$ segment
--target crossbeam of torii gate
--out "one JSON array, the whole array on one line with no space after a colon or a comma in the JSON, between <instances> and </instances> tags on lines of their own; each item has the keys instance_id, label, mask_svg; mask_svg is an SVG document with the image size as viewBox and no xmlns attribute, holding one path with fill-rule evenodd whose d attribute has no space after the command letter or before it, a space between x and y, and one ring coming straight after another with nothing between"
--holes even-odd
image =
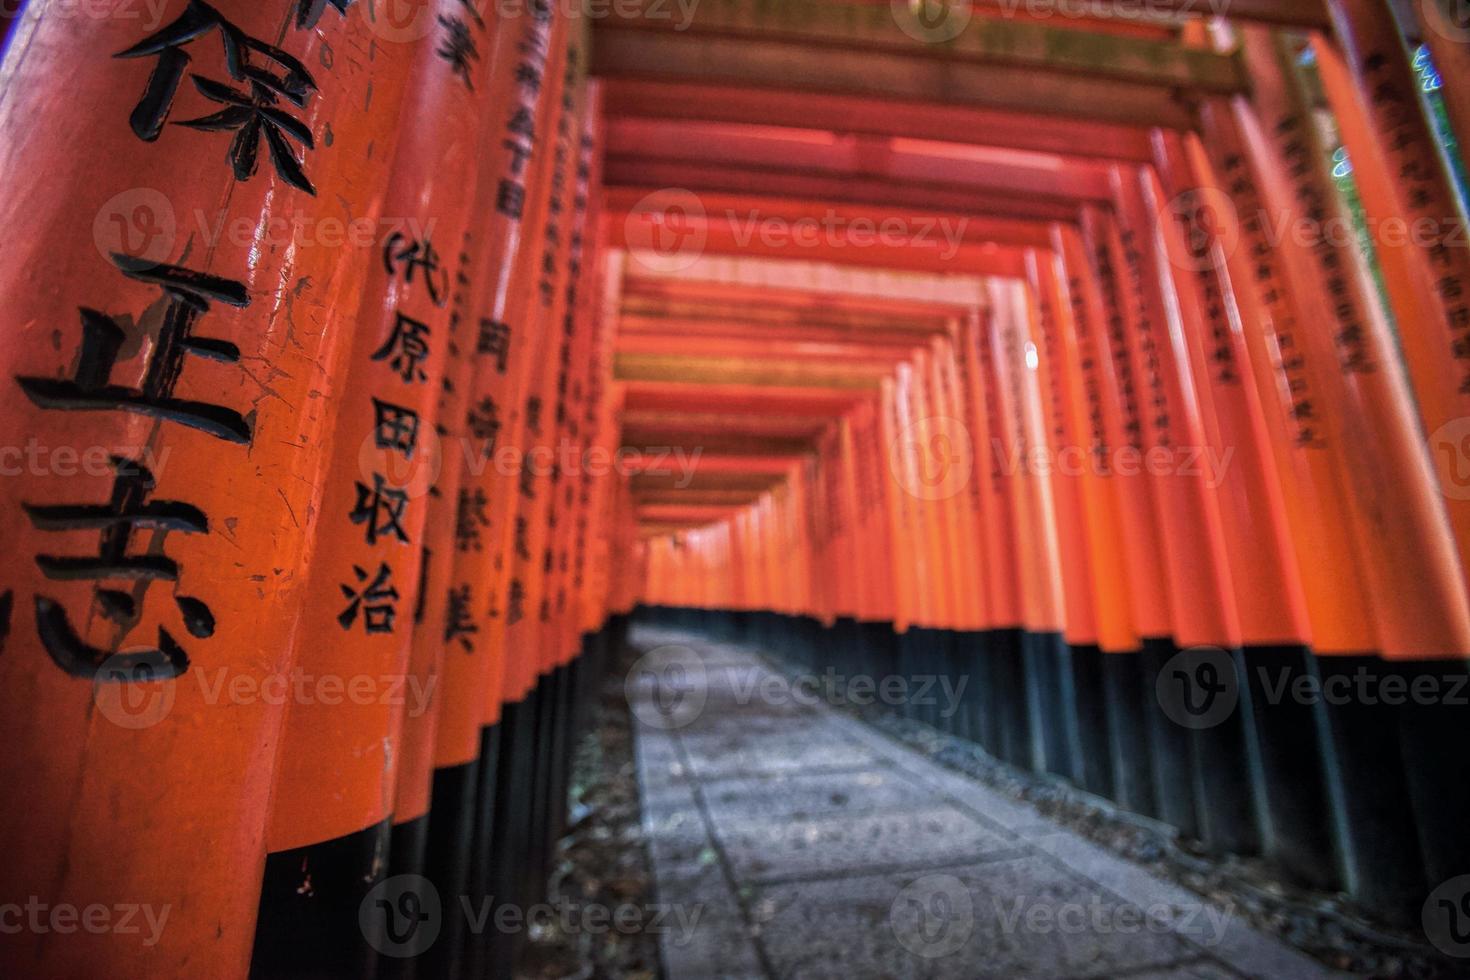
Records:
<instances>
[{"instance_id":1,"label":"crossbeam of torii gate","mask_svg":"<svg viewBox=\"0 0 1470 980\"><path fill-rule=\"evenodd\" d=\"M790 477L823 433L858 404L873 399L878 381L926 348L932 337L950 334L957 316L980 299L980 293L955 281L913 275L906 284L861 269L844 272L803 263L807 272L786 273L790 286L757 285L755 280L777 267L758 261L705 258L689 269L670 272L643 271L631 262L623 296L617 374L628 391L623 411L625 450L675 447L692 459L687 479L677 481L668 474L635 477L633 485L645 536L707 524L731 515ZM778 478L769 471L775 459L785 463Z\"/></svg>"},{"instance_id":2,"label":"crossbeam of torii gate","mask_svg":"<svg viewBox=\"0 0 1470 980\"><path fill-rule=\"evenodd\" d=\"M1263 857L1294 882L1413 920L1431 883L1470 879L1465 713L1243 702L1222 724L1180 733L1158 694L1174 656L1211 648L1220 672L1281 668L1286 679L1463 680L1470 653L1470 492L1462 473L1470 405L1470 258L1417 228L1464 240L1464 202L1442 127L1470 146L1470 57L1448 0L637 0L503 4L471 0L156 0L160 21L63 15L71 0L25 0L0 68L0 137L15 171L49 176L7 204L14 228L0 296L0 463L21 448L116 454L86 481L34 465L6 479L0 533L16 556L0 580L0 781L34 806L0 808L0 838L23 842L0 872L0 887L73 910L125 903L176 910L156 946L90 933L0 936L5 975L371 975L514 975L518 938L451 918L424 964L379 962L367 892L428 880L448 909L531 902L555 851L576 716L638 603L842 667L976 680L962 728L1005 761L1068 781L1220 854ZM340 678L346 671L439 687L420 718L375 697L349 706L233 698L237 679L259 694L295 674ZM1331 239L1358 216L1328 162L1342 140L1375 247ZM331 243L330 225L347 215L403 226ZM1423 41L1446 85L1426 99L1412 59ZM219 234L196 237L175 220L217 210ZM218 852L206 874L188 860L202 839Z\"/></svg>"},{"instance_id":3,"label":"crossbeam of torii gate","mask_svg":"<svg viewBox=\"0 0 1470 980\"><path fill-rule=\"evenodd\" d=\"M1246 21L1311 31L1323 62L1325 87L1316 91L1293 69L1293 39L1253 29L1237 48L1227 31L1212 38L1196 4L1156 5L1162 15L1124 20L1101 3L1067 24L1002 2L963 6L976 23L948 38L904 22L900 10L880 4L796 3L766 8L712 3L674 31L650 18L602 24L593 63L607 81L609 242L634 247L631 269L651 228L633 231L649 212L667 210L657 193L679 187L700 201L701 212L657 227L698 232L700 249L718 256L795 256L856 267L926 270L1027 282L1049 316L1075 319L1083 375L1112 344L1112 358L1127 361L1128 331L1164 322L1176 345L1192 331L1212 330L1216 338L1259 328L1262 302L1277 303L1282 291L1264 287L1259 298L1252 278L1264 274L1237 251L1198 271L1178 245L1142 276L1159 276L1167 293L1136 295L1114 278L1140 242L1197 220L1193 172L1221 168L1227 182L1246 179L1240 137L1231 137L1225 118L1234 110L1253 140L1275 139L1271 148L1250 147L1255 168L1272 152L1292 166L1297 152L1326 156L1280 135L1328 101L1349 128L1355 164L1380 215L1391 205L1383 183L1396 164L1406 179L1433 166L1421 150L1405 151L1422 133L1404 131L1402 111L1414 81L1390 49L1399 43L1393 24L1365 2L1248 3L1218 11L1239 26ZM751 346L740 346L740 320L731 309L710 316L672 315L662 338L637 341L640 354L621 361L668 409L695 410L706 393L662 387L676 376L740 381L749 411L762 411L757 363L747 356L753 345L787 360L806 342L837 337L764 326ZM853 246L840 233L858 222L965 217L968 230L948 253L918 242ZM1093 397L1091 444L1124 437L1125 423L1103 419L1146 373L1148 361L1116 365L1116 383L1086 375L1072 395ZM1410 312L1436 308L1425 256L1388 255L1394 303ZM1191 607L1170 612L1175 630L1210 620L1211 643L1229 638L1230 586L1205 585ZM782 360L767 379L861 389L870 382L838 358L803 372ZM810 227L829 215L839 230L833 241L766 241L743 215ZM658 528L719 513L729 500L685 501L659 486ZM1241 514L1276 521L1262 496L1238 484L1235 538L1254 533ZM1238 393L1220 388L1189 408L1191 425L1231 426L1212 417ZM1410 354L1439 349L1446 336L1420 315L1402 319L1415 343ZM1245 630L1259 638L1275 629L1247 594L1237 598ZM1337 255L1302 285L1344 295ZM1277 209L1298 206L1320 192L1304 184L1271 191ZM1262 437L1239 401L1232 447ZM1251 576L1222 542L1204 544L1218 567L1227 560L1247 579ZM1429 392L1445 382L1441 372L1423 358L1414 366ZM1364 128L1377 124L1379 136L1403 160L1380 159ZM660 335L648 309L632 314L639 337ZM1208 522L1169 525L1182 536L1205 542ZM1130 563L1140 592L1160 593L1164 586ZM806 499L804 476L793 469L787 502ZM1046 296L1053 253L1067 282ZM1147 623L1150 609L1121 605L1123 619ZM1248 308L1225 311L1220 293L1236 291ZM1344 64L1323 31L1348 42ZM1365 121L1353 100L1370 102L1379 117ZM674 332L683 324L702 339L685 345ZM1359 821L1355 834L1397 838ZM1447 637L1457 629L1453 603L1446 604ZM1297 86L1286 99L1277 69ZM1254 91L1263 82L1271 96L1257 105ZM1123 515L1132 530L1144 527L1144 517ZM1158 410L1152 418L1180 419L1176 409ZM1363 74L1389 72L1373 89ZM840 410L845 419L865 404L856 400ZM1448 417L1429 409L1426 426ZM1148 396L1162 406L1170 397L1157 391Z\"/></svg>"}]
</instances>

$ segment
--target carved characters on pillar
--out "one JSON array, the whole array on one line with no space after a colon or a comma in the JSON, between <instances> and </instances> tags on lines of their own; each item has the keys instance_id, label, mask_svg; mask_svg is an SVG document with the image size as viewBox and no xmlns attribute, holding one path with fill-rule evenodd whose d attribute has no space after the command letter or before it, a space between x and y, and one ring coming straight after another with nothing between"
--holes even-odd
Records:
<instances>
[{"instance_id":1,"label":"carved characters on pillar","mask_svg":"<svg viewBox=\"0 0 1470 980\"><path fill-rule=\"evenodd\" d=\"M519 221L523 216L526 193L525 180L526 169L535 147L536 137L534 121L536 98L540 91L549 53L550 4L541 0L531 4L533 17L517 47L519 58L516 69L517 97L507 117L503 146L510 154L508 170L502 176L497 187L496 210L510 220Z\"/></svg>"},{"instance_id":2,"label":"carved characters on pillar","mask_svg":"<svg viewBox=\"0 0 1470 980\"><path fill-rule=\"evenodd\" d=\"M194 336L193 329L215 301L242 308L250 303L243 284L172 265L150 263L115 253L111 260L126 278L159 286L167 299L158 340L150 352L142 386L135 388L112 383L112 374L127 334L118 319L90 308L80 308L83 345L72 378L17 377L17 381L29 399L42 409L68 411L122 410L187 425L232 443L249 444L252 427L238 412L222 406L175 398L174 391L189 355L231 364L239 362L239 348L227 341Z\"/></svg>"},{"instance_id":3,"label":"carved characters on pillar","mask_svg":"<svg viewBox=\"0 0 1470 980\"><path fill-rule=\"evenodd\" d=\"M463 11L450 15L439 15L437 21L441 32L436 54L448 63L453 74L458 77L469 90L473 91L472 74L475 62L481 59L479 43L485 32L485 23L479 7L485 0L460 0Z\"/></svg>"},{"instance_id":4,"label":"carved characters on pillar","mask_svg":"<svg viewBox=\"0 0 1470 980\"><path fill-rule=\"evenodd\" d=\"M328 7L333 8L342 16L346 16L349 7L353 4L354 0L299 0L295 24L298 29L309 29L315 27Z\"/></svg>"},{"instance_id":5,"label":"carved characters on pillar","mask_svg":"<svg viewBox=\"0 0 1470 980\"><path fill-rule=\"evenodd\" d=\"M150 350L140 387L115 384L111 378L127 334L119 319L90 308L80 308L82 335L80 356L70 379L18 376L16 381L33 404L48 411L124 411L184 425L231 443L249 444L252 426L241 414L225 406L176 398L174 392L189 355L226 363L238 363L240 350L229 341L195 336L194 329L215 301L243 308L250 303L243 284L177 266L150 263L115 253L111 261L125 277L159 287L164 297L160 331ZM157 536L147 555L129 552L135 531L208 533L208 519L202 511L182 501L149 501L156 484L153 474L136 461L113 456L116 478L108 502L52 505L22 504L34 528L47 533L94 529L102 532L97 556L38 555L34 561L49 580L97 582L96 602L103 616L115 624L121 636L137 622L143 596L153 581L178 581L177 563L161 552L162 538ZM79 635L65 607L53 597L37 594L35 604L39 636L50 658L68 675L91 679L114 652L89 646ZM165 628L160 627L157 648L128 654L111 663L124 677L146 667L160 678L175 677L188 669L188 654ZM214 619L205 602L191 597L175 597L189 633L204 639L214 634ZM131 591L102 587L103 581L132 582Z\"/></svg>"},{"instance_id":6,"label":"carved characters on pillar","mask_svg":"<svg viewBox=\"0 0 1470 980\"><path fill-rule=\"evenodd\" d=\"M225 70L242 89L195 72L189 77L200 96L224 108L177 124L198 130L235 133L228 154L236 179L246 181L256 173L262 139L280 178L311 195L316 193L289 141L314 149L314 138L308 126L281 106L282 100L300 110L318 87L304 65L283 50L244 33L203 0L192 0L178 19L114 57L126 59L156 57L156 64L141 98L129 120L138 138L151 142L159 138L192 57L186 48L207 34L218 33L223 43Z\"/></svg>"},{"instance_id":7,"label":"carved characters on pillar","mask_svg":"<svg viewBox=\"0 0 1470 980\"><path fill-rule=\"evenodd\" d=\"M37 555L35 561L47 578L60 581L88 580L97 583L96 600L103 616L125 631L137 623L143 595L154 581L178 581L179 565L162 551L168 532L207 534L209 520L200 509L181 501L149 499L156 485L153 473L134 461L116 455L109 461L117 474L107 502L52 505L21 504L35 529L49 534L93 529L101 533L96 555ZM113 655L112 651L89 646L77 632L64 605L49 597L37 594L35 604L39 636L52 661L70 676L91 679ZM134 677L134 668L150 672L152 679L168 679L182 674L190 664L187 654L165 627L159 627L157 648L120 655L109 663L109 672ZM185 596L174 597L188 633L202 639L214 635L214 616L202 600ZM156 535L147 553L130 550L135 531L151 531ZM104 581L133 583L131 590L102 587Z\"/></svg>"},{"instance_id":8,"label":"carved characters on pillar","mask_svg":"<svg viewBox=\"0 0 1470 980\"><path fill-rule=\"evenodd\" d=\"M205 600L176 591L183 570L166 549L170 534L209 535L210 516L188 501L158 498L156 474L131 454L110 456L113 481L105 499L20 503L32 527L44 535L92 531L100 535L95 552L77 553L75 546L47 548L33 559L46 580L94 584L90 609L76 609L42 590L33 596L38 636L50 659L69 677L106 682L176 678L188 669L191 659L176 635L206 640L217 632L216 617ZM253 420L232 406L177 397L176 389L195 358L237 366L242 350L232 341L196 333L216 303L244 310L251 302L243 282L183 266L113 253L110 263L126 279L158 288L161 300L131 317L79 306L80 349L69 376L16 376L15 381L32 403L45 412L121 412L157 421L154 438L166 438L172 427L183 426L236 446L249 447L255 434ZM114 56L125 61L153 59L141 94L128 119L133 133L146 144L159 140L186 76L213 110L175 124L202 131L233 133L228 152L235 180L248 180L256 173L263 143L277 175L306 194L316 193L292 145L314 148L313 132L291 110L304 108L318 86L302 62L283 49L246 33L204 0L190 0L180 17ZM154 583L172 583L179 626L158 626L156 647L122 649L143 617L144 601ZM313 28L329 5L344 15L353 0L297 0L296 27ZM134 383L115 377L144 320L150 323L142 366L128 372ZM360 607L373 626L384 621L373 605L392 589L390 581L364 582ZM223 75L188 69L207 52L206 37L219 40ZM405 418L384 419L392 439L404 439ZM108 634L110 643L94 647L84 635Z\"/></svg>"},{"instance_id":9,"label":"carved characters on pillar","mask_svg":"<svg viewBox=\"0 0 1470 980\"><path fill-rule=\"evenodd\" d=\"M418 411L399 402L412 402L411 391L431 380L427 366L437 338L430 324L396 308L393 325L369 359L382 365L382 381L401 390L391 399L375 394L370 397L372 416L371 438L373 446L410 464L419 452L422 419ZM411 544L409 510L415 503L415 495L383 473L375 471L355 484L356 499L347 517L353 525L361 526L366 546L375 549ZM382 255L385 271L403 287L402 302L406 302L416 285L421 285L431 307L442 308L448 305L448 274L430 237L414 238L400 231L387 238ZM346 632L355 629L357 608L364 609L363 625L368 633L394 633L399 593L393 586L392 554L379 561L379 572L370 579L361 565L353 564L354 581L338 586L349 605L337 619Z\"/></svg>"}]
</instances>

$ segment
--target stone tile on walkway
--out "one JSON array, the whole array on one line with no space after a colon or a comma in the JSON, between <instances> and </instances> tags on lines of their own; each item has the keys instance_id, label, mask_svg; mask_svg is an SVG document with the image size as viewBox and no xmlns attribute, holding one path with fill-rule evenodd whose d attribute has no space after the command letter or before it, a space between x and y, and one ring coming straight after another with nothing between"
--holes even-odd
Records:
<instances>
[{"instance_id":1,"label":"stone tile on walkway","mask_svg":"<svg viewBox=\"0 0 1470 980\"><path fill-rule=\"evenodd\" d=\"M667 630L639 629L632 642L652 652L629 677L644 818L660 901L698 916L693 930L667 930L660 940L668 980L756 978L1136 978L1140 980L1238 980L1243 977L1302 980L1340 976L1236 916L1092 844L1027 807L932 761L848 716L795 692L750 649Z\"/></svg>"}]
</instances>

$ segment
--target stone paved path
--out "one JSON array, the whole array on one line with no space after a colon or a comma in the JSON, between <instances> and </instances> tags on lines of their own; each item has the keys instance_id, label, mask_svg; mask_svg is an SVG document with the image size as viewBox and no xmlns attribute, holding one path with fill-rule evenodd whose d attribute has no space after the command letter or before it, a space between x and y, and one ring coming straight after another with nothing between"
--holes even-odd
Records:
<instances>
[{"instance_id":1,"label":"stone paved path","mask_svg":"<svg viewBox=\"0 0 1470 980\"><path fill-rule=\"evenodd\" d=\"M660 902L670 907L660 939L668 980L695 978L1067 978L1311 978L1339 976L1217 906L1158 878L958 773L950 771L791 687L748 648L643 627L632 638L647 653L629 677L644 816Z\"/></svg>"}]
</instances>

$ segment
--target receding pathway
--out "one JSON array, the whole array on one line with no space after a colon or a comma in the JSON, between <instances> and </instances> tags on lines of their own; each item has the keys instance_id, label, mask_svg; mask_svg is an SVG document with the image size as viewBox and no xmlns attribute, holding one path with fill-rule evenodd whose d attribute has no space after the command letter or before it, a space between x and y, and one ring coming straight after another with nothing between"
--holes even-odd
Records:
<instances>
[{"instance_id":1,"label":"receding pathway","mask_svg":"<svg viewBox=\"0 0 1470 980\"><path fill-rule=\"evenodd\" d=\"M660 938L667 978L981 978L988 977L1211 978L1265 977L1295 980L1339 976L1230 913L1105 851L1037 813L923 757L842 713L798 695L750 649L681 633L642 628L632 641L648 652L629 677L645 823L661 903L673 907Z\"/></svg>"}]
</instances>

